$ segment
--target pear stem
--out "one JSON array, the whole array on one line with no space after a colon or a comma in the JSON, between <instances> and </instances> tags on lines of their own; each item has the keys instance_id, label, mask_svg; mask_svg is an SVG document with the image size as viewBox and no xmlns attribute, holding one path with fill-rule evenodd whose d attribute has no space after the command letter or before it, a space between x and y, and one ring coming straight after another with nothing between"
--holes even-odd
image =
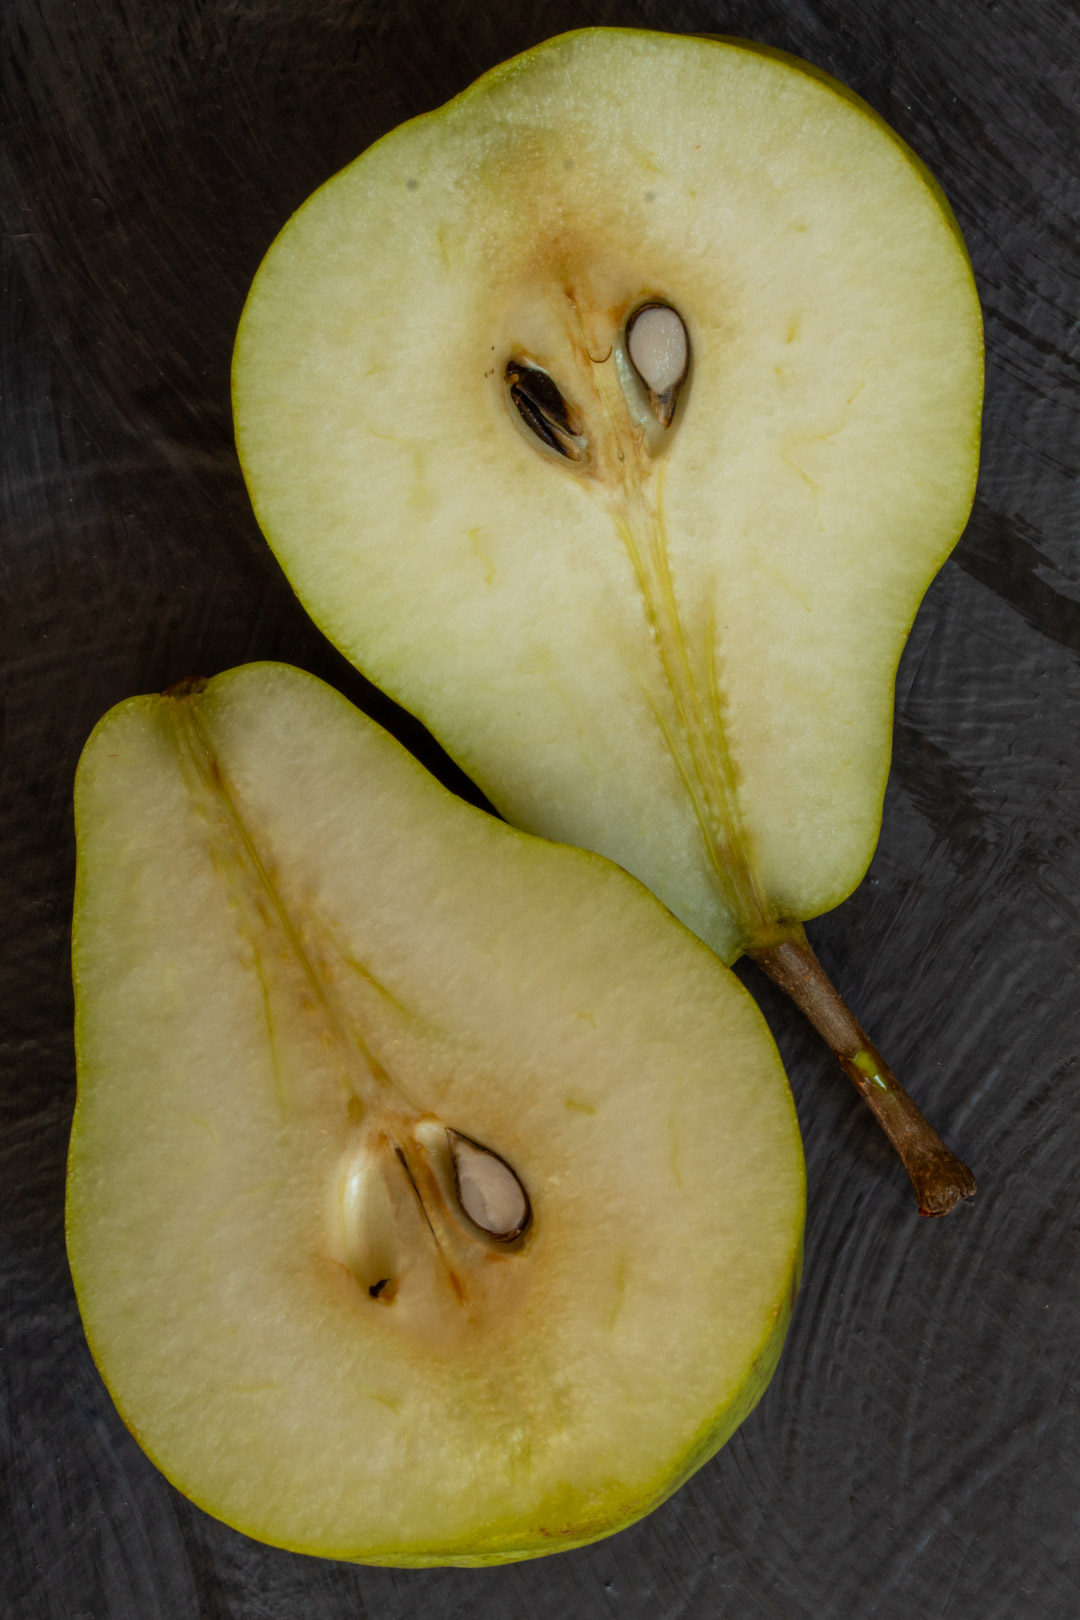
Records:
<instances>
[{"instance_id":1,"label":"pear stem","mask_svg":"<svg viewBox=\"0 0 1080 1620\"><path fill-rule=\"evenodd\" d=\"M875 1116L899 1156L917 1196L920 1215L942 1216L978 1191L973 1173L955 1156L918 1109L827 976L800 927L784 941L750 950L749 954L770 979L785 992L819 1032Z\"/></svg>"}]
</instances>

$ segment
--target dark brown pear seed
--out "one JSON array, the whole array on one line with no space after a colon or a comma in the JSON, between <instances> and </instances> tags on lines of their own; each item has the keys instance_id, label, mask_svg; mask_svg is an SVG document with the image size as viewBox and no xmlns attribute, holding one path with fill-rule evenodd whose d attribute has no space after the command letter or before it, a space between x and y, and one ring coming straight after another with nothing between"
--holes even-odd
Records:
<instances>
[{"instance_id":1,"label":"dark brown pear seed","mask_svg":"<svg viewBox=\"0 0 1080 1620\"><path fill-rule=\"evenodd\" d=\"M547 447L570 461L580 463L587 459L586 442L556 384L547 372L524 361L512 359L508 362L504 375L510 398L527 428Z\"/></svg>"},{"instance_id":2,"label":"dark brown pear seed","mask_svg":"<svg viewBox=\"0 0 1080 1620\"><path fill-rule=\"evenodd\" d=\"M451 1151L457 1197L463 1211L476 1226L500 1242L511 1242L523 1234L531 1218L531 1207L523 1185L511 1166L495 1152L448 1128L447 1135Z\"/></svg>"},{"instance_id":3,"label":"dark brown pear seed","mask_svg":"<svg viewBox=\"0 0 1080 1620\"><path fill-rule=\"evenodd\" d=\"M646 390L651 408L663 428L670 426L689 368L690 352L688 335L682 319L671 306L653 302L641 306L631 314L626 323L626 351L635 372Z\"/></svg>"}]
</instances>

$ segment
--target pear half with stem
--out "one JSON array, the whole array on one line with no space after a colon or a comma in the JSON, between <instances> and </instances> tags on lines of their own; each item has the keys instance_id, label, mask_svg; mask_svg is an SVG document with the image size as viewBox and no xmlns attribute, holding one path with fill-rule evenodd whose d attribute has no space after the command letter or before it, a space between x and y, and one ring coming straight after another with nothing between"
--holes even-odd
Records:
<instances>
[{"instance_id":1,"label":"pear half with stem","mask_svg":"<svg viewBox=\"0 0 1080 1620\"><path fill-rule=\"evenodd\" d=\"M715 1451L761 1396L778 1356L800 1270L804 1178L793 1106L769 1031L739 981L637 883L601 858L521 834L448 794L391 738L316 679L280 665L256 665L120 705L103 719L84 752L77 783L78 882L74 951L79 1079L69 1165L67 1225L71 1266L90 1347L122 1415L153 1461L201 1507L257 1538L306 1552L385 1564L483 1563L530 1557L589 1541L644 1515Z\"/></svg>"},{"instance_id":2,"label":"pear half with stem","mask_svg":"<svg viewBox=\"0 0 1080 1620\"><path fill-rule=\"evenodd\" d=\"M889 759L894 671L920 597L966 522L976 474L982 380L981 316L963 240L940 190L905 144L859 99L803 62L742 43L597 28L557 38L492 72L444 108L398 128L315 194L286 226L259 270L240 324L233 371L237 443L257 517L304 604L341 650L429 726L511 822L607 854L638 876L728 961L749 951L809 1012L901 1151L925 1213L941 1213L975 1189L972 1177L927 1125L819 967L800 924L842 900L860 880L875 847Z\"/></svg>"}]
</instances>

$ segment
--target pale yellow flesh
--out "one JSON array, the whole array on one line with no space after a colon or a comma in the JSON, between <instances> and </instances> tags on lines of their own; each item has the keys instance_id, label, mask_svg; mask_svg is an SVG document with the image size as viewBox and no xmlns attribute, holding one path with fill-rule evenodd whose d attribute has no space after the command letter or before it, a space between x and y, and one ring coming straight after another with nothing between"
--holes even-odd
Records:
<instances>
[{"instance_id":1,"label":"pale yellow flesh","mask_svg":"<svg viewBox=\"0 0 1080 1620\"><path fill-rule=\"evenodd\" d=\"M481 1562L536 1555L597 1537L643 1514L714 1450L761 1394L778 1353L798 1273L804 1188L801 1152L790 1096L762 1018L733 976L631 879L594 856L550 846L503 826L446 793L390 738L314 678L272 664L221 675L199 694L131 700L105 717L86 749L77 784L79 867L75 935L79 1084L69 1172L68 1249L89 1343L122 1415L158 1466L203 1508L259 1538L310 1552L382 1562ZM533 1208L526 1237L507 1247L489 1240L425 1180L420 1143L446 1126L503 1157L520 1179ZM424 1208L392 1151L372 1154L373 1133L405 1145Z\"/></svg>"},{"instance_id":2,"label":"pale yellow flesh","mask_svg":"<svg viewBox=\"0 0 1080 1620\"><path fill-rule=\"evenodd\" d=\"M835 905L860 880L876 840L890 745L892 689L898 656L922 592L961 530L974 492L981 393L981 323L969 265L948 205L904 144L854 96L794 61L736 43L595 29L557 39L491 74L445 108L396 130L316 194L285 228L260 269L240 326L234 372L237 442L258 518L306 607L352 660L428 724L512 822L608 854L640 877L729 960L776 927ZM690 335L691 371L675 421L658 449L620 383L617 349L626 315L656 298L676 306ZM509 404L503 379L509 358L546 367L588 430L591 461L583 471L536 447Z\"/></svg>"}]
</instances>

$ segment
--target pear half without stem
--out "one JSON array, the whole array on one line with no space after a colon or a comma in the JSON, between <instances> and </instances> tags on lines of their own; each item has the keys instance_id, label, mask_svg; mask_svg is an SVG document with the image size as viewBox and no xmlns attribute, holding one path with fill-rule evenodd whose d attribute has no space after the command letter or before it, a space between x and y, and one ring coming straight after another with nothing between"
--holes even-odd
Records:
<instances>
[{"instance_id":1,"label":"pear half without stem","mask_svg":"<svg viewBox=\"0 0 1080 1620\"><path fill-rule=\"evenodd\" d=\"M975 486L982 386L981 315L963 240L940 189L896 134L856 96L807 64L745 43L596 28L559 37L492 72L445 107L396 129L316 193L285 227L257 274L239 327L233 372L237 445L258 520L306 608L343 652L426 724L511 823L604 853L635 874L728 962L747 951L797 997L891 1131L927 1212L944 1212L975 1183L926 1125L822 977L801 925L845 898L864 875L878 835L889 758L895 668L921 596L964 526Z\"/></svg>"},{"instance_id":2,"label":"pear half without stem","mask_svg":"<svg viewBox=\"0 0 1080 1620\"><path fill-rule=\"evenodd\" d=\"M794 1108L768 1028L738 979L634 880L598 856L526 836L450 795L386 734L318 680L279 665L253 665L122 704L103 719L85 749L77 780L78 881L74 924L78 1089L69 1160L66 1236L88 1344L126 1424L173 1483L208 1512L262 1540L313 1554L384 1564L484 1564L542 1555L604 1536L648 1512L715 1451L762 1395L781 1349L801 1264L804 1172Z\"/></svg>"}]
</instances>

